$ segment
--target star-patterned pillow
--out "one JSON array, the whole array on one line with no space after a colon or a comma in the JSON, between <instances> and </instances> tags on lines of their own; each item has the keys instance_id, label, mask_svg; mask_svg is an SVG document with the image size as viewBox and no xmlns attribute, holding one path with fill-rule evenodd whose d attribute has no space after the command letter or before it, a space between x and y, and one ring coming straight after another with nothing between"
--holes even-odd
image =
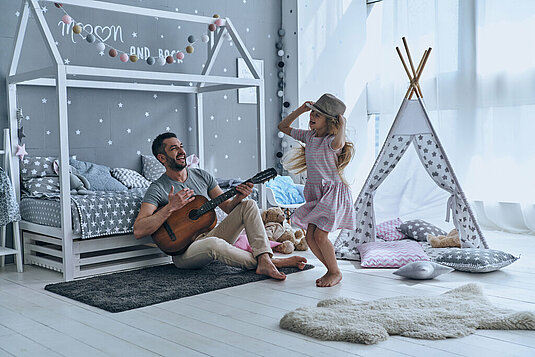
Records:
<instances>
[{"instance_id":1,"label":"star-patterned pillow","mask_svg":"<svg viewBox=\"0 0 535 357\"><path fill-rule=\"evenodd\" d=\"M448 248L441 251L434 259L435 262L453 268L458 271L473 272L479 273L495 271L509 265L520 258L499 250L470 248Z\"/></svg>"},{"instance_id":2,"label":"star-patterned pillow","mask_svg":"<svg viewBox=\"0 0 535 357\"><path fill-rule=\"evenodd\" d=\"M40 177L53 176L57 176L53 168L53 163L56 158L54 157L29 156L25 156L21 162L20 169L21 178L23 181L28 179Z\"/></svg>"},{"instance_id":3,"label":"star-patterned pillow","mask_svg":"<svg viewBox=\"0 0 535 357\"><path fill-rule=\"evenodd\" d=\"M158 179L165 171L165 167L153 156L141 155L142 159L142 172L144 177L148 180L152 182Z\"/></svg>"},{"instance_id":4,"label":"star-patterned pillow","mask_svg":"<svg viewBox=\"0 0 535 357\"><path fill-rule=\"evenodd\" d=\"M418 241L427 241L427 235L430 234L437 236L440 235L447 235L447 232L439 228L428 222L418 219L406 221L397 229L408 237L414 239Z\"/></svg>"},{"instance_id":5,"label":"star-patterned pillow","mask_svg":"<svg viewBox=\"0 0 535 357\"><path fill-rule=\"evenodd\" d=\"M60 192L59 177L47 176L49 177L36 177L27 179L22 181L23 188L29 196L34 197L50 197L57 196Z\"/></svg>"}]
</instances>

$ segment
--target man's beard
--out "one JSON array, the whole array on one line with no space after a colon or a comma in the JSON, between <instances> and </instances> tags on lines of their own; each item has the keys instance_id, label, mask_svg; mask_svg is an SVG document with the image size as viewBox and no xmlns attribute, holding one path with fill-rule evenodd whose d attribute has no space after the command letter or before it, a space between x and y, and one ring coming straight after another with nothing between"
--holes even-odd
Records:
<instances>
[{"instance_id":1,"label":"man's beard","mask_svg":"<svg viewBox=\"0 0 535 357\"><path fill-rule=\"evenodd\" d=\"M185 165L181 165L177 163L175 159L166 154L166 160L169 168L174 171L181 171L187 166Z\"/></svg>"}]
</instances>

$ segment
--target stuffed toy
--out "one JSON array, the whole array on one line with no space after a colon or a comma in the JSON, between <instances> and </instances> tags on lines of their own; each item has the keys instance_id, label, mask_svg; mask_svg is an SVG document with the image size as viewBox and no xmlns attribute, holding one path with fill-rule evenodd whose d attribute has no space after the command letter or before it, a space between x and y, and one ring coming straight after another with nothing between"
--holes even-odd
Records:
<instances>
[{"instance_id":1,"label":"stuffed toy","mask_svg":"<svg viewBox=\"0 0 535 357\"><path fill-rule=\"evenodd\" d=\"M441 235L437 236L430 234L427 235L427 240L431 245L434 248L459 247L457 248L461 247L459 235L456 229L452 229L446 236Z\"/></svg>"},{"instance_id":2,"label":"stuffed toy","mask_svg":"<svg viewBox=\"0 0 535 357\"><path fill-rule=\"evenodd\" d=\"M307 250L308 246L304 238L305 234L303 230L294 230L285 220L285 215L280 207L272 207L260 213L266 230L266 232L269 240L283 243L275 248L274 246L274 251L286 254L290 254L295 250Z\"/></svg>"},{"instance_id":3,"label":"stuffed toy","mask_svg":"<svg viewBox=\"0 0 535 357\"><path fill-rule=\"evenodd\" d=\"M70 185L71 193L75 194L86 195L91 194L95 194L95 192L90 190L90 184L88 180L78 172L78 170L72 166L69 165L70 181ZM55 173L59 175L59 161L55 160L53 163L53 168Z\"/></svg>"}]
</instances>

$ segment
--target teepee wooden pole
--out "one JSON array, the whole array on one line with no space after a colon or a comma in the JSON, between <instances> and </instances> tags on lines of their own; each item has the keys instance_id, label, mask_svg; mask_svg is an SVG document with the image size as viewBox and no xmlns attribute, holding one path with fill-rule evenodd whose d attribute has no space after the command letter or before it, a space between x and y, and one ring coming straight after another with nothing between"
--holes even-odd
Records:
<instances>
[{"instance_id":1,"label":"teepee wooden pole","mask_svg":"<svg viewBox=\"0 0 535 357\"><path fill-rule=\"evenodd\" d=\"M411 55L409 49L407 42L405 37L402 37L402 41L404 45L404 46L409 62L412 72L413 79L414 78L416 78L417 74L417 73L415 70ZM423 97L421 89L418 82L415 83L420 97Z\"/></svg>"},{"instance_id":2,"label":"teepee wooden pole","mask_svg":"<svg viewBox=\"0 0 535 357\"><path fill-rule=\"evenodd\" d=\"M419 72L415 81L418 82L422 74L427 61L431 52L432 48L430 47L427 52L427 53L424 57L420 72ZM412 97L412 92L409 96L409 101ZM419 97L417 92L417 97Z\"/></svg>"},{"instance_id":3,"label":"teepee wooden pole","mask_svg":"<svg viewBox=\"0 0 535 357\"><path fill-rule=\"evenodd\" d=\"M416 71L416 75L414 76L418 77L418 75L421 71L421 68L424 60L427 54L428 50L425 50L423 54L417 69ZM407 90L407 95L412 94L414 90L412 87L409 87ZM423 95L422 96L423 98Z\"/></svg>"},{"instance_id":4,"label":"teepee wooden pole","mask_svg":"<svg viewBox=\"0 0 535 357\"><path fill-rule=\"evenodd\" d=\"M408 77L410 81L410 87L408 88L412 88L414 86L414 82L412 77L403 57L399 48L400 47L396 47L396 50L399 56L405 70ZM407 97L408 92L405 96L406 99ZM417 95L418 97L418 92Z\"/></svg>"}]
</instances>

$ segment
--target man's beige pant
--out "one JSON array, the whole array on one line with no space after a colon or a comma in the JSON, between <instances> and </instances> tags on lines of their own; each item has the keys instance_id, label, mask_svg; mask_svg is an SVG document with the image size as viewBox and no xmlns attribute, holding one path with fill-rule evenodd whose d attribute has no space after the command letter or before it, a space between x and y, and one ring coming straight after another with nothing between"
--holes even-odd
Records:
<instances>
[{"instance_id":1,"label":"man's beige pant","mask_svg":"<svg viewBox=\"0 0 535 357\"><path fill-rule=\"evenodd\" d=\"M199 235L182 255L173 256L173 262L178 268L187 269L196 269L201 268L213 261L217 260L230 266L239 267L246 269L255 269L257 265L256 257L261 254L268 253L272 256L272 252L258 208L256 204L253 200L244 200L233 209L230 213L222 222L209 232ZM232 245L237 239L244 227L246 232L249 243L252 249L252 254L236 247Z\"/></svg>"}]
</instances>

